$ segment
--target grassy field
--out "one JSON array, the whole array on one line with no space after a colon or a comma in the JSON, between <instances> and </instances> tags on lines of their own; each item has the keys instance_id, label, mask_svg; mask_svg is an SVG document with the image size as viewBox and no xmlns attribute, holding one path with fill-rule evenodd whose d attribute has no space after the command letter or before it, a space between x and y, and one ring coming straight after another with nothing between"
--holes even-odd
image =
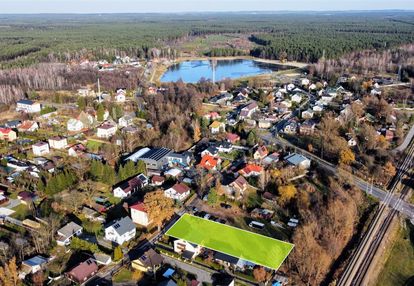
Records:
<instances>
[{"instance_id":1,"label":"grassy field","mask_svg":"<svg viewBox=\"0 0 414 286\"><path fill-rule=\"evenodd\" d=\"M132 280L132 272L130 270L123 268L113 277L113 282L117 283L128 282Z\"/></svg>"},{"instance_id":2,"label":"grassy field","mask_svg":"<svg viewBox=\"0 0 414 286\"><path fill-rule=\"evenodd\" d=\"M214 222L197 217L185 213L168 231L166 235L177 238L183 239L189 242L201 245L207 248L249 261L253 263L265 266L274 269L278 269L293 248L292 244L226 225Z\"/></svg>"},{"instance_id":3,"label":"grassy field","mask_svg":"<svg viewBox=\"0 0 414 286\"><path fill-rule=\"evenodd\" d=\"M103 143L96 141L92 140L88 140L86 146L90 152L96 152L98 151L100 147Z\"/></svg>"},{"instance_id":4,"label":"grassy field","mask_svg":"<svg viewBox=\"0 0 414 286\"><path fill-rule=\"evenodd\" d=\"M401 227L392 248L389 256L381 273L378 278L377 283L378 286L395 286L414 285L414 227L411 223L406 227Z\"/></svg>"}]
</instances>

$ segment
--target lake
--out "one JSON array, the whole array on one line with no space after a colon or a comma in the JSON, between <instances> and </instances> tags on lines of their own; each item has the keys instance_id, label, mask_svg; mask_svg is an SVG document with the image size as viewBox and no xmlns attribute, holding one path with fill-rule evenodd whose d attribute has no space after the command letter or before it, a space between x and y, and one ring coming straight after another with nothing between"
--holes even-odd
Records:
<instances>
[{"instance_id":1,"label":"lake","mask_svg":"<svg viewBox=\"0 0 414 286\"><path fill-rule=\"evenodd\" d=\"M215 69L215 81L223 80L227 78L234 79L250 76L265 74L280 70L292 69L294 67L283 65L259 62L254 60L240 59L236 59L232 60L218 60ZM184 61L170 66L166 72L161 76L161 82L175 82L181 79L182 80L187 83L195 83L203 78L207 80L213 80L213 75L212 60L193 60L191 61Z\"/></svg>"}]
</instances>

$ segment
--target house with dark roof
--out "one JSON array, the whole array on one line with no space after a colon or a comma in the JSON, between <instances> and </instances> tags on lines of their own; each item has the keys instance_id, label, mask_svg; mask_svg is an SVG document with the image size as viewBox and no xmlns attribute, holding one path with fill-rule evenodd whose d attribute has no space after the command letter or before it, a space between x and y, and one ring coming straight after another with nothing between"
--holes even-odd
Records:
<instances>
[{"instance_id":1,"label":"house with dark roof","mask_svg":"<svg viewBox=\"0 0 414 286\"><path fill-rule=\"evenodd\" d=\"M250 118L253 114L255 112L258 110L258 106L256 101L252 101L243 107L240 111L239 115L239 119L243 119Z\"/></svg>"},{"instance_id":2,"label":"house with dark roof","mask_svg":"<svg viewBox=\"0 0 414 286\"><path fill-rule=\"evenodd\" d=\"M120 183L115 186L114 185L113 191L114 197L120 198L124 198L128 197L138 190L148 185L148 179L144 174L140 174L136 176L135 176Z\"/></svg>"},{"instance_id":3,"label":"house with dark roof","mask_svg":"<svg viewBox=\"0 0 414 286\"><path fill-rule=\"evenodd\" d=\"M114 221L109 224L105 229L105 239L116 243L119 245L121 245L125 242L130 240L134 238L136 234L136 228L133 222L130 217L127 216L120 219Z\"/></svg>"},{"instance_id":4,"label":"house with dark roof","mask_svg":"<svg viewBox=\"0 0 414 286\"><path fill-rule=\"evenodd\" d=\"M186 199L190 194L191 189L186 185L182 183L176 183L174 186L164 191L164 194L165 196L175 200L182 201Z\"/></svg>"},{"instance_id":5,"label":"house with dark roof","mask_svg":"<svg viewBox=\"0 0 414 286\"><path fill-rule=\"evenodd\" d=\"M35 273L39 271L47 264L48 260L48 259L42 256L38 255L29 259L22 261L22 268L25 273Z\"/></svg>"},{"instance_id":6,"label":"house with dark roof","mask_svg":"<svg viewBox=\"0 0 414 286\"><path fill-rule=\"evenodd\" d=\"M41 111L41 104L33 101L31 100L22 99L22 100L17 101L16 106L16 111L19 112L32 113L36 113Z\"/></svg>"},{"instance_id":7,"label":"house with dark roof","mask_svg":"<svg viewBox=\"0 0 414 286\"><path fill-rule=\"evenodd\" d=\"M132 268L133 268L140 271L145 273L150 272L154 272L162 266L163 262L163 257L153 249L151 247L149 250L145 252L142 256L137 259L132 261L131 264Z\"/></svg>"},{"instance_id":8,"label":"house with dark roof","mask_svg":"<svg viewBox=\"0 0 414 286\"><path fill-rule=\"evenodd\" d=\"M168 160L168 156L173 151L167 148L155 148L151 149L147 148L143 148L136 153L127 158L134 161L136 161L135 162L139 160L143 161L145 164L147 169L156 170L161 170L163 166L169 163Z\"/></svg>"},{"instance_id":9,"label":"house with dark roof","mask_svg":"<svg viewBox=\"0 0 414 286\"><path fill-rule=\"evenodd\" d=\"M56 241L58 245L65 246L69 245L73 237L81 235L83 230L82 226L79 225L74 222L70 222L57 231L58 237Z\"/></svg>"},{"instance_id":10,"label":"house with dark roof","mask_svg":"<svg viewBox=\"0 0 414 286\"><path fill-rule=\"evenodd\" d=\"M98 270L98 266L94 260L90 258L90 259L87 260L81 263L68 272L66 273L66 277L73 282L81 284L85 282L90 278L96 274Z\"/></svg>"}]
</instances>

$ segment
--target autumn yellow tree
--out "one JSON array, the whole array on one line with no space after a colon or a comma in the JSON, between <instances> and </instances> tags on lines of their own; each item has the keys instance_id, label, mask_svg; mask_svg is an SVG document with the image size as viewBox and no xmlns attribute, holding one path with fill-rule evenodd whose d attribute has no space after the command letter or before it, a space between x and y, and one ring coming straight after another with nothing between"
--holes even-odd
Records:
<instances>
[{"instance_id":1,"label":"autumn yellow tree","mask_svg":"<svg viewBox=\"0 0 414 286\"><path fill-rule=\"evenodd\" d=\"M14 257L8 262L10 263L6 263L4 267L0 267L0 285L7 286L16 286L21 285L21 283L18 277L17 267L16 262L16 258Z\"/></svg>"},{"instance_id":2,"label":"autumn yellow tree","mask_svg":"<svg viewBox=\"0 0 414 286\"><path fill-rule=\"evenodd\" d=\"M159 231L164 222L172 217L174 213L174 203L172 199L165 197L164 193L161 189L156 191L147 193L144 197L144 204L147 210L149 218L153 223L157 225Z\"/></svg>"},{"instance_id":3,"label":"autumn yellow tree","mask_svg":"<svg viewBox=\"0 0 414 286\"><path fill-rule=\"evenodd\" d=\"M261 282L265 282L270 278L270 274L266 271L264 267L260 266L256 266L253 271L253 275L256 280L256 281Z\"/></svg>"},{"instance_id":4,"label":"autumn yellow tree","mask_svg":"<svg viewBox=\"0 0 414 286\"><path fill-rule=\"evenodd\" d=\"M391 177L395 176L396 172L396 169L392 162L388 161L384 164L384 173L387 175Z\"/></svg>"},{"instance_id":5,"label":"autumn yellow tree","mask_svg":"<svg viewBox=\"0 0 414 286\"><path fill-rule=\"evenodd\" d=\"M194 142L198 142L201 138L201 132L200 125L198 121L199 120L195 120L193 123L193 140Z\"/></svg>"},{"instance_id":6,"label":"autumn yellow tree","mask_svg":"<svg viewBox=\"0 0 414 286\"><path fill-rule=\"evenodd\" d=\"M279 186L278 189L279 197L278 201L280 205L284 205L287 203L296 196L297 192L297 190L295 186L293 185L286 185L284 186Z\"/></svg>"},{"instance_id":7,"label":"autumn yellow tree","mask_svg":"<svg viewBox=\"0 0 414 286\"><path fill-rule=\"evenodd\" d=\"M340 164L349 165L353 162L355 161L355 156L351 149L347 148L340 152L339 162Z\"/></svg>"}]
</instances>

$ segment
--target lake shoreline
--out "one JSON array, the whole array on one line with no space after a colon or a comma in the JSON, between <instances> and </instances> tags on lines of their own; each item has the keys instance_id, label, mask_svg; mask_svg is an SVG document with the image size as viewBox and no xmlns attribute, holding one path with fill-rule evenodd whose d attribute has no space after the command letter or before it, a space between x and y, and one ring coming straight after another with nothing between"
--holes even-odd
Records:
<instances>
[{"instance_id":1,"label":"lake shoreline","mask_svg":"<svg viewBox=\"0 0 414 286\"><path fill-rule=\"evenodd\" d=\"M181 63L185 62L196 61L201 61L214 60L221 61L228 60L226 61L237 60L249 60L254 61L260 63L292 67L292 71L294 69L303 68L309 65L306 63L292 61L286 62L282 62L278 60L274 60L258 58L250 56L242 56L220 57L209 57L201 56L199 57L180 57L175 60L171 61L167 63L158 63L156 70L151 80L153 82L158 84L162 83L161 79L171 66ZM252 77L261 76L265 74L256 74L258 75L242 76L237 78L233 78L233 80L237 80L248 77ZM283 70L279 70L277 71L273 71L270 73L277 73ZM290 69L286 69L285 71Z\"/></svg>"}]
</instances>

